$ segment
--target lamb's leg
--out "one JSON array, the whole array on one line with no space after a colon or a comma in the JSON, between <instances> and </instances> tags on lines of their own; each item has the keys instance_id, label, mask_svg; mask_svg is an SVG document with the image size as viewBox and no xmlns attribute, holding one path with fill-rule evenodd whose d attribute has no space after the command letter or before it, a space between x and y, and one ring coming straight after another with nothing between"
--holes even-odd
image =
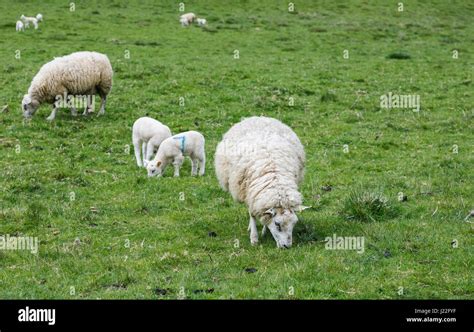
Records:
<instances>
[{"instance_id":1,"label":"lamb's leg","mask_svg":"<svg viewBox=\"0 0 474 332\"><path fill-rule=\"evenodd\" d=\"M78 113L76 108L75 107L71 107L71 115L74 117L76 117Z\"/></svg>"},{"instance_id":2,"label":"lamb's leg","mask_svg":"<svg viewBox=\"0 0 474 332\"><path fill-rule=\"evenodd\" d=\"M100 109L98 113L98 115L102 115L105 114L105 109L107 96L105 95L101 95L101 102Z\"/></svg>"},{"instance_id":3,"label":"lamb's leg","mask_svg":"<svg viewBox=\"0 0 474 332\"><path fill-rule=\"evenodd\" d=\"M134 150L135 154L136 160L138 167L142 167L143 165L140 154L140 144L142 142L138 139L133 139Z\"/></svg>"},{"instance_id":4,"label":"lamb's leg","mask_svg":"<svg viewBox=\"0 0 474 332\"><path fill-rule=\"evenodd\" d=\"M144 157L147 163L152 158L154 151L154 146L151 142L151 140L147 143L146 152L146 156Z\"/></svg>"},{"instance_id":5,"label":"lamb's leg","mask_svg":"<svg viewBox=\"0 0 474 332\"><path fill-rule=\"evenodd\" d=\"M193 158L191 159L192 165L192 169L191 174L192 176L196 176L197 175L198 167L198 161L195 157L193 160Z\"/></svg>"},{"instance_id":6,"label":"lamb's leg","mask_svg":"<svg viewBox=\"0 0 474 332\"><path fill-rule=\"evenodd\" d=\"M53 110L49 116L47 118L48 121L53 121L55 118L57 110L56 106L53 106Z\"/></svg>"},{"instance_id":7,"label":"lamb's leg","mask_svg":"<svg viewBox=\"0 0 474 332\"><path fill-rule=\"evenodd\" d=\"M184 158L181 154L180 156L175 157L174 162L173 160L174 172L174 177L179 177L179 170L182 164L183 164Z\"/></svg>"},{"instance_id":8,"label":"lamb's leg","mask_svg":"<svg viewBox=\"0 0 474 332\"><path fill-rule=\"evenodd\" d=\"M142 142L142 155L143 161L147 162L147 157L146 153L147 149L147 142ZM146 168L146 164L144 163L143 164Z\"/></svg>"},{"instance_id":9,"label":"lamb's leg","mask_svg":"<svg viewBox=\"0 0 474 332\"><path fill-rule=\"evenodd\" d=\"M202 176L204 175L205 171L205 155L201 156L201 157L199 161L199 175Z\"/></svg>"},{"instance_id":10,"label":"lamb's leg","mask_svg":"<svg viewBox=\"0 0 474 332\"><path fill-rule=\"evenodd\" d=\"M250 232L250 241L252 245L254 245L258 244L258 232L255 219L249 212L250 217L250 221L249 224L248 229Z\"/></svg>"}]
</instances>

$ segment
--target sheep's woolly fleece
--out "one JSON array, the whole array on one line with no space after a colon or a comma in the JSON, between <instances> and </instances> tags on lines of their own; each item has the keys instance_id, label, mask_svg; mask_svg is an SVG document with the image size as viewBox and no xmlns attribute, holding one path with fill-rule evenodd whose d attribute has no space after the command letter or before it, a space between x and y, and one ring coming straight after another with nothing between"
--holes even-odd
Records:
<instances>
[{"instance_id":1,"label":"sheep's woolly fleece","mask_svg":"<svg viewBox=\"0 0 474 332\"><path fill-rule=\"evenodd\" d=\"M235 125L223 136L223 140L217 146L215 157L215 166L217 177L222 188L230 193L236 201L246 203L251 214L255 216L262 216L268 209L278 207L291 209L300 206L302 202L302 197L298 190L298 185L303 178L305 158L304 149L299 139L292 129L275 119L264 117L250 117Z\"/></svg>"},{"instance_id":2,"label":"sheep's woolly fleece","mask_svg":"<svg viewBox=\"0 0 474 332\"><path fill-rule=\"evenodd\" d=\"M46 102L53 103L56 97L66 94L77 95L95 94L97 92L107 95L111 91L113 72L112 67L107 56L103 54L95 52L78 52L65 56L56 58L42 66L40 70L33 79L28 91L30 98L41 103Z\"/></svg>"}]
</instances>

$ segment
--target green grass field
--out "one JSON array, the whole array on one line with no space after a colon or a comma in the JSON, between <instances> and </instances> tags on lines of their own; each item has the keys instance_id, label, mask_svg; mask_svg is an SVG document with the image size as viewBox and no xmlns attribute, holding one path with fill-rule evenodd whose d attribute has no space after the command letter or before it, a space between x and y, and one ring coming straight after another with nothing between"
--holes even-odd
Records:
<instances>
[{"instance_id":1,"label":"green grass field","mask_svg":"<svg viewBox=\"0 0 474 332\"><path fill-rule=\"evenodd\" d=\"M39 253L0 250L0 298L39 299L147 298L152 299L199 298L350 299L474 299L474 218L465 218L474 207L473 136L474 101L473 86L474 3L470 1L407 1L399 12L398 1L296 1L293 13L288 10L288 1L202 1L186 3L186 10L208 19L208 27L180 27L178 1L77 1L73 12L66 1L0 1L0 107L7 104L9 111L0 114L0 235L39 237ZM307 153L306 175L301 188L305 204L313 207L300 214L291 250L278 250L269 232L255 248L249 244L247 207L233 202L229 194L221 190L214 173L213 158L216 145L231 125L250 115L264 115L281 119L298 133ZM21 100L38 69L54 57L84 49L107 53L116 74L105 117L72 117L68 110L61 110L52 124L45 120L52 108L44 104L29 123L22 120ZM205 177L191 178L189 160L183 165L180 178L173 178L170 168L162 179L148 179L145 170L136 167L131 140L131 126L136 119L147 114L168 125L174 133L196 129L205 135L208 163ZM384 210L365 221L354 216L362 192L381 192L388 200ZM352 250L325 250L326 236L364 236L366 249L362 255ZM420 96L420 112L405 108L381 108L380 97L388 93ZM40 12L45 17L39 29L15 33L15 22L23 13L30 16ZM407 196L406 202L398 199L400 192Z\"/></svg>"}]
</instances>

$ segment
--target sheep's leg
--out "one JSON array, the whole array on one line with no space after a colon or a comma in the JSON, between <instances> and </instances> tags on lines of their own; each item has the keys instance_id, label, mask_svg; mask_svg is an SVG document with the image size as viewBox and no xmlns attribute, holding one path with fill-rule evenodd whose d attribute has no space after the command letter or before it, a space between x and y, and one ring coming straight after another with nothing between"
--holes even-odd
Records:
<instances>
[{"instance_id":1,"label":"sheep's leg","mask_svg":"<svg viewBox=\"0 0 474 332\"><path fill-rule=\"evenodd\" d=\"M55 118L57 110L56 106L53 106L53 110L49 116L47 118L48 121L53 121Z\"/></svg>"},{"instance_id":2,"label":"sheep's leg","mask_svg":"<svg viewBox=\"0 0 474 332\"><path fill-rule=\"evenodd\" d=\"M146 167L145 161L146 163L147 159L147 142L142 142L142 156L144 163L142 164Z\"/></svg>"},{"instance_id":3,"label":"sheep's leg","mask_svg":"<svg viewBox=\"0 0 474 332\"><path fill-rule=\"evenodd\" d=\"M140 154L140 140L136 139L133 139L134 150L135 154L136 160L138 167L142 167L143 165L142 160Z\"/></svg>"},{"instance_id":4,"label":"sheep's leg","mask_svg":"<svg viewBox=\"0 0 474 332\"><path fill-rule=\"evenodd\" d=\"M267 226L265 225L264 224L262 230L261 235L262 237L266 234Z\"/></svg>"},{"instance_id":5,"label":"sheep's leg","mask_svg":"<svg viewBox=\"0 0 474 332\"><path fill-rule=\"evenodd\" d=\"M197 175L198 167L198 160L195 158L191 158L192 165L192 169L191 174L192 176L196 176Z\"/></svg>"},{"instance_id":6,"label":"sheep's leg","mask_svg":"<svg viewBox=\"0 0 474 332\"><path fill-rule=\"evenodd\" d=\"M82 115L85 116L93 112L92 107L93 102L94 98L94 95L87 95L86 98L86 106Z\"/></svg>"},{"instance_id":7,"label":"sheep's leg","mask_svg":"<svg viewBox=\"0 0 474 332\"><path fill-rule=\"evenodd\" d=\"M175 158L173 162L174 170L174 177L179 177L179 170L182 164L183 164L184 159L185 158L181 155Z\"/></svg>"},{"instance_id":8,"label":"sheep's leg","mask_svg":"<svg viewBox=\"0 0 474 332\"><path fill-rule=\"evenodd\" d=\"M74 117L76 117L78 113L76 108L74 106L70 108L71 112L71 115Z\"/></svg>"},{"instance_id":9,"label":"sheep's leg","mask_svg":"<svg viewBox=\"0 0 474 332\"><path fill-rule=\"evenodd\" d=\"M147 143L146 152L146 156L144 156L147 164L149 162L152 157L154 153L154 146L151 142L151 140Z\"/></svg>"},{"instance_id":10,"label":"sheep's leg","mask_svg":"<svg viewBox=\"0 0 474 332\"><path fill-rule=\"evenodd\" d=\"M202 176L204 175L205 171L205 155L203 155L199 160L199 175Z\"/></svg>"},{"instance_id":11,"label":"sheep's leg","mask_svg":"<svg viewBox=\"0 0 474 332\"><path fill-rule=\"evenodd\" d=\"M105 114L105 109L107 96L105 95L101 95L101 102L100 109L98 113L98 115L102 115Z\"/></svg>"},{"instance_id":12,"label":"sheep's leg","mask_svg":"<svg viewBox=\"0 0 474 332\"><path fill-rule=\"evenodd\" d=\"M255 219L249 212L250 217L250 221L249 224L248 229L250 232L250 241L252 245L256 245L258 242L258 232Z\"/></svg>"}]
</instances>

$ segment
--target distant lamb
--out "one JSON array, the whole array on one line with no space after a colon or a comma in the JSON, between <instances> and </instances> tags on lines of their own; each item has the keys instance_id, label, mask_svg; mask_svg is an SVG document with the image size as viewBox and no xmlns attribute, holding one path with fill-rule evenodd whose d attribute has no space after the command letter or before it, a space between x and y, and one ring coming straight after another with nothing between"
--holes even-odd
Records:
<instances>
[{"instance_id":1,"label":"distant lamb","mask_svg":"<svg viewBox=\"0 0 474 332\"><path fill-rule=\"evenodd\" d=\"M196 19L196 15L193 13L187 13L180 16L180 22L182 26L187 26L191 24Z\"/></svg>"},{"instance_id":2,"label":"distant lamb","mask_svg":"<svg viewBox=\"0 0 474 332\"><path fill-rule=\"evenodd\" d=\"M38 22L37 18L33 17L26 17L25 15L21 15L20 19L24 24L26 28L30 28L29 27L30 22L34 27L36 29L38 29Z\"/></svg>"},{"instance_id":3,"label":"distant lamb","mask_svg":"<svg viewBox=\"0 0 474 332\"><path fill-rule=\"evenodd\" d=\"M164 140L169 137L171 137L171 132L169 128L153 118L147 117L138 118L133 125L132 133L132 137L137 165L140 167L146 166L153 154ZM140 155L140 149L142 149L143 162Z\"/></svg>"},{"instance_id":4,"label":"distant lamb","mask_svg":"<svg viewBox=\"0 0 474 332\"><path fill-rule=\"evenodd\" d=\"M54 120L58 106L58 100L64 96L88 96L86 108L83 114L86 115L90 112L95 94L98 93L101 98L101 104L99 114L104 114L107 96L111 90L112 86L113 70L110 62L107 56L103 54L95 52L78 52L65 56L56 58L42 66L40 70L33 79L27 93L22 100L23 116L30 119L42 103L49 103L53 105L53 111L47 119L50 121ZM75 115L76 111L73 106L70 111Z\"/></svg>"},{"instance_id":5,"label":"distant lamb","mask_svg":"<svg viewBox=\"0 0 474 332\"><path fill-rule=\"evenodd\" d=\"M196 23L197 21L198 26L205 26L207 24L207 20L203 18L197 18Z\"/></svg>"},{"instance_id":6,"label":"distant lamb","mask_svg":"<svg viewBox=\"0 0 474 332\"><path fill-rule=\"evenodd\" d=\"M215 164L216 174L220 184L223 189L230 192L235 201L242 202L247 205L250 217L249 229L250 233L250 240L252 244L258 244L257 218L264 226L262 233L268 228L272 234L279 248L289 248L292 244L292 230L298 219L295 213L307 209L302 204L302 197L297 188L303 177L304 171L305 155L303 147L299 139L292 129L275 119L266 117L250 117L236 124L223 136L223 140L218 144L215 155Z\"/></svg>"},{"instance_id":7,"label":"distant lamb","mask_svg":"<svg viewBox=\"0 0 474 332\"><path fill-rule=\"evenodd\" d=\"M19 20L19 21L16 22L16 31L24 31L25 27L24 29L24 25L23 22Z\"/></svg>"},{"instance_id":8,"label":"distant lamb","mask_svg":"<svg viewBox=\"0 0 474 332\"><path fill-rule=\"evenodd\" d=\"M185 156L189 156L192 163L192 169L191 176L197 176L199 167L199 175L202 176L205 172L205 140L203 135L195 131L188 131L173 136L166 139L162 142L154 159L148 163L147 168L148 176L160 176L164 173L166 166L172 163L174 167L174 176L179 177L179 170L184 160Z\"/></svg>"}]
</instances>

